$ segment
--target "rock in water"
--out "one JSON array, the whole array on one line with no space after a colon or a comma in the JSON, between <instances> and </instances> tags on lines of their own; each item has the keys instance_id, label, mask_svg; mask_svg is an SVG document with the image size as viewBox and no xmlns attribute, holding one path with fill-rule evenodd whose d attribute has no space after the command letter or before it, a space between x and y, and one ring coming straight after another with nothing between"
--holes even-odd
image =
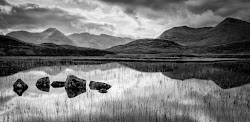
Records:
<instances>
[{"instance_id":1,"label":"rock in water","mask_svg":"<svg viewBox=\"0 0 250 122\"><path fill-rule=\"evenodd\" d=\"M64 87L65 86L65 82L59 81L55 81L54 82L53 81L51 85L53 88L57 88Z\"/></svg>"},{"instance_id":2,"label":"rock in water","mask_svg":"<svg viewBox=\"0 0 250 122\"><path fill-rule=\"evenodd\" d=\"M36 87L40 90L45 92L49 92L50 88L50 82L49 77L46 77L38 79L37 84L36 82Z\"/></svg>"},{"instance_id":3,"label":"rock in water","mask_svg":"<svg viewBox=\"0 0 250 122\"><path fill-rule=\"evenodd\" d=\"M69 75L66 80L65 85L65 89L69 98L71 98L76 97L76 96L85 92L86 92L86 80L78 78L77 77L73 75Z\"/></svg>"},{"instance_id":4,"label":"rock in water","mask_svg":"<svg viewBox=\"0 0 250 122\"><path fill-rule=\"evenodd\" d=\"M23 93L28 89L28 85L20 79L18 79L13 85L14 89L12 90L15 92L20 96L22 96Z\"/></svg>"},{"instance_id":5,"label":"rock in water","mask_svg":"<svg viewBox=\"0 0 250 122\"><path fill-rule=\"evenodd\" d=\"M105 89L101 89L97 92L103 93L107 93L107 90Z\"/></svg>"},{"instance_id":6,"label":"rock in water","mask_svg":"<svg viewBox=\"0 0 250 122\"><path fill-rule=\"evenodd\" d=\"M91 81L89 85L90 89L93 90L99 90L100 93L107 93L107 90L111 88L111 85L110 85L106 83L99 82Z\"/></svg>"}]
</instances>

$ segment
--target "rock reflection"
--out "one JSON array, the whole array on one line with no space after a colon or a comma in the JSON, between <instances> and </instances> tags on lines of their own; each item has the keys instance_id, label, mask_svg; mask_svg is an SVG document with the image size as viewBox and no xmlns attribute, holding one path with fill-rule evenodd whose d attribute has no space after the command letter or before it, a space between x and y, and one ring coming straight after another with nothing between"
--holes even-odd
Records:
<instances>
[{"instance_id":1,"label":"rock reflection","mask_svg":"<svg viewBox=\"0 0 250 122\"><path fill-rule=\"evenodd\" d=\"M65 89L69 98L72 98L77 96L85 92L86 92L86 80L82 79L79 78L73 75L69 75L66 80L65 85Z\"/></svg>"},{"instance_id":2,"label":"rock reflection","mask_svg":"<svg viewBox=\"0 0 250 122\"><path fill-rule=\"evenodd\" d=\"M38 79L37 84L36 82L36 87L40 90L45 92L49 92L50 88L50 82L49 77L46 77Z\"/></svg>"},{"instance_id":3,"label":"rock reflection","mask_svg":"<svg viewBox=\"0 0 250 122\"><path fill-rule=\"evenodd\" d=\"M65 82L61 81L56 81L52 82L51 86L54 88L60 88L65 86Z\"/></svg>"},{"instance_id":4,"label":"rock reflection","mask_svg":"<svg viewBox=\"0 0 250 122\"><path fill-rule=\"evenodd\" d=\"M14 89L13 89L15 93L16 93L20 96L22 96L23 93L28 89L28 85L20 79L18 79L13 85Z\"/></svg>"},{"instance_id":5,"label":"rock reflection","mask_svg":"<svg viewBox=\"0 0 250 122\"><path fill-rule=\"evenodd\" d=\"M107 90L111 88L111 85L105 83L99 82L91 81L89 85L90 89L93 90L97 90L101 93L107 93Z\"/></svg>"}]
</instances>

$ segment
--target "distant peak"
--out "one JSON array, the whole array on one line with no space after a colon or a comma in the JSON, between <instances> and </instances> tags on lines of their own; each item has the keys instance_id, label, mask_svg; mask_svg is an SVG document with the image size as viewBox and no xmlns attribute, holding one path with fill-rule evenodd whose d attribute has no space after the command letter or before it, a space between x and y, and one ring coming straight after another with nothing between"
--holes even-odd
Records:
<instances>
[{"instance_id":1,"label":"distant peak","mask_svg":"<svg viewBox=\"0 0 250 122\"><path fill-rule=\"evenodd\" d=\"M47 29L43 32L49 32L60 31L55 28L49 28Z\"/></svg>"},{"instance_id":2,"label":"distant peak","mask_svg":"<svg viewBox=\"0 0 250 122\"><path fill-rule=\"evenodd\" d=\"M185 25L186 26L179 26L182 28L191 28L189 27Z\"/></svg>"},{"instance_id":3,"label":"distant peak","mask_svg":"<svg viewBox=\"0 0 250 122\"><path fill-rule=\"evenodd\" d=\"M105 34L101 34L101 36L111 36L106 34Z\"/></svg>"},{"instance_id":4,"label":"distant peak","mask_svg":"<svg viewBox=\"0 0 250 122\"><path fill-rule=\"evenodd\" d=\"M229 17L224 20L226 21L242 21L240 20L235 18Z\"/></svg>"},{"instance_id":5,"label":"distant peak","mask_svg":"<svg viewBox=\"0 0 250 122\"><path fill-rule=\"evenodd\" d=\"M89 33L85 32L83 33L79 33L82 35L92 35Z\"/></svg>"},{"instance_id":6,"label":"distant peak","mask_svg":"<svg viewBox=\"0 0 250 122\"><path fill-rule=\"evenodd\" d=\"M229 17L227 18L220 23L221 24L241 24L248 23L248 22L234 18Z\"/></svg>"}]
</instances>

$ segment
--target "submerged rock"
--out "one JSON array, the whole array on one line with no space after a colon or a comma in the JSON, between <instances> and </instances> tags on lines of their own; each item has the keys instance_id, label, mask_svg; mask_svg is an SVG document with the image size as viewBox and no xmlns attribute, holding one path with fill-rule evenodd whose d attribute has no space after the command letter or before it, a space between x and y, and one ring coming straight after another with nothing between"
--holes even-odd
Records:
<instances>
[{"instance_id":1,"label":"submerged rock","mask_svg":"<svg viewBox=\"0 0 250 122\"><path fill-rule=\"evenodd\" d=\"M111 85L110 85L106 83L99 82L91 81L89 85L90 89L93 90L99 90L100 93L107 93L107 90L111 88Z\"/></svg>"},{"instance_id":2,"label":"submerged rock","mask_svg":"<svg viewBox=\"0 0 250 122\"><path fill-rule=\"evenodd\" d=\"M55 81L54 82L53 81L51 85L53 88L57 88L64 87L65 86L65 82L61 81Z\"/></svg>"},{"instance_id":3,"label":"submerged rock","mask_svg":"<svg viewBox=\"0 0 250 122\"><path fill-rule=\"evenodd\" d=\"M65 85L65 89L69 98L72 98L78 96L78 95L83 93L86 92L86 81L87 80L81 79L73 75L69 75L66 80Z\"/></svg>"},{"instance_id":4,"label":"submerged rock","mask_svg":"<svg viewBox=\"0 0 250 122\"><path fill-rule=\"evenodd\" d=\"M12 90L20 96L22 96L23 93L28 89L28 85L20 79L18 79L13 85L14 89Z\"/></svg>"},{"instance_id":5,"label":"submerged rock","mask_svg":"<svg viewBox=\"0 0 250 122\"><path fill-rule=\"evenodd\" d=\"M50 88L50 82L49 77L46 77L38 79L37 84L36 82L36 87L40 90L45 92L49 92Z\"/></svg>"}]
</instances>

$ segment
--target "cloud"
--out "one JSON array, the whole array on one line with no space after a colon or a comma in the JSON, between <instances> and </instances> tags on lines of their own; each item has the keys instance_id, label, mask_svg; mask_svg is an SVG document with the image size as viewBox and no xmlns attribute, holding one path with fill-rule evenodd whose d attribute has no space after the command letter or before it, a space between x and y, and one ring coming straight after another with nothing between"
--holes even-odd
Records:
<instances>
[{"instance_id":1,"label":"cloud","mask_svg":"<svg viewBox=\"0 0 250 122\"><path fill-rule=\"evenodd\" d=\"M232 0L202 0L201 2L197 2L197 0L189 0L189 1L185 3L187 4L188 8L192 13L199 14L203 13L209 10L213 11L216 15L223 16L221 17L235 16L235 15L240 13L240 11L245 10L249 11L250 9L250 1L248 0L236 0L238 1ZM243 16L249 16L249 14L245 13L247 14Z\"/></svg>"},{"instance_id":2,"label":"cloud","mask_svg":"<svg viewBox=\"0 0 250 122\"><path fill-rule=\"evenodd\" d=\"M196 15L206 13L204 12L210 11L214 13L215 15L223 17L227 17L231 16L233 17L237 17L240 19L249 18L250 6L250 1L248 0L197 0L101 0L103 1L112 4L116 4L127 7L127 6L132 7L144 7L152 9L156 11L164 11L168 13L178 14L178 10L185 9Z\"/></svg>"},{"instance_id":3,"label":"cloud","mask_svg":"<svg viewBox=\"0 0 250 122\"><path fill-rule=\"evenodd\" d=\"M141 21L140 23L139 17L137 17L136 13L137 15L136 11L132 10L134 9L126 8L124 12L134 19L140 27L141 25Z\"/></svg>"},{"instance_id":4,"label":"cloud","mask_svg":"<svg viewBox=\"0 0 250 122\"><path fill-rule=\"evenodd\" d=\"M0 27L2 29L30 29L37 28L54 26L57 27L61 27L61 25L65 25L63 26L70 28L71 24L69 23L81 20L86 18L82 16L72 14L59 8L40 7L39 5L35 4L28 4L12 5L8 3L7 4L11 8L9 12L2 12L1 10L0 17L0 22L1 20Z\"/></svg>"},{"instance_id":5,"label":"cloud","mask_svg":"<svg viewBox=\"0 0 250 122\"><path fill-rule=\"evenodd\" d=\"M9 3L5 0L0 0L0 5L6 6L4 5L9 5Z\"/></svg>"},{"instance_id":6,"label":"cloud","mask_svg":"<svg viewBox=\"0 0 250 122\"><path fill-rule=\"evenodd\" d=\"M170 6L184 3L187 0L103 0L101 1L112 3L123 5L137 6L148 7L158 10L160 9L164 9L166 6Z\"/></svg>"},{"instance_id":7,"label":"cloud","mask_svg":"<svg viewBox=\"0 0 250 122\"><path fill-rule=\"evenodd\" d=\"M102 23L88 22L73 22L75 23L71 23L73 27L77 29L82 31L83 33L84 31L87 32L97 34L108 34L112 35L114 30L115 30L115 29L114 25L106 23Z\"/></svg>"}]
</instances>

